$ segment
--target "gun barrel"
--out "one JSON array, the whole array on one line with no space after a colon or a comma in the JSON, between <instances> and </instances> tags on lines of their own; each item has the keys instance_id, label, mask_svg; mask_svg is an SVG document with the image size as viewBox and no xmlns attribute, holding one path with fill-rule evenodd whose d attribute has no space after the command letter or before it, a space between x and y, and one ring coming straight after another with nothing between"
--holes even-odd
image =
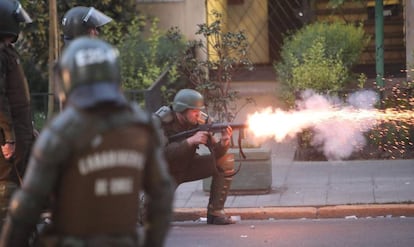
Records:
<instances>
[{"instance_id":1,"label":"gun barrel","mask_svg":"<svg viewBox=\"0 0 414 247\"><path fill-rule=\"evenodd\" d=\"M203 130L201 131L206 131L219 132L225 129L229 126L233 129L243 129L248 128L248 125L244 123L216 123L212 124L201 125L197 128L181 132L168 137L169 142L172 142L182 140L189 137L193 135L198 131Z\"/></svg>"},{"instance_id":2,"label":"gun barrel","mask_svg":"<svg viewBox=\"0 0 414 247\"><path fill-rule=\"evenodd\" d=\"M234 129L245 129L249 127L248 124L242 123L238 123L234 124L230 124L230 126Z\"/></svg>"},{"instance_id":3,"label":"gun barrel","mask_svg":"<svg viewBox=\"0 0 414 247\"><path fill-rule=\"evenodd\" d=\"M248 128L248 124L242 123L216 123L218 124L213 124L212 127L214 129L223 129L228 127L226 126L230 126L233 129L243 129Z\"/></svg>"}]
</instances>

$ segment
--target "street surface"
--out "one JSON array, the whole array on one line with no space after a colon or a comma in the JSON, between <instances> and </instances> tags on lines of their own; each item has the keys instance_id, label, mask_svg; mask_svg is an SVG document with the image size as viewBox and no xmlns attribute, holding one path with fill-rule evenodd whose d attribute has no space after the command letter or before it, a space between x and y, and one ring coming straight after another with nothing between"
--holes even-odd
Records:
<instances>
[{"instance_id":1,"label":"street surface","mask_svg":"<svg viewBox=\"0 0 414 247\"><path fill-rule=\"evenodd\" d=\"M204 222L173 222L169 235L166 242L166 247L202 247L209 246L232 247L258 247L262 246L283 247L298 247L302 246L307 247L368 247L372 246L379 247L410 247L414 246L414 218L396 217L362 218L350 217L339 219L321 219L317 220L311 219L285 220L258 220L254 221L244 220L240 221L233 225L221 226L208 225Z\"/></svg>"}]
</instances>

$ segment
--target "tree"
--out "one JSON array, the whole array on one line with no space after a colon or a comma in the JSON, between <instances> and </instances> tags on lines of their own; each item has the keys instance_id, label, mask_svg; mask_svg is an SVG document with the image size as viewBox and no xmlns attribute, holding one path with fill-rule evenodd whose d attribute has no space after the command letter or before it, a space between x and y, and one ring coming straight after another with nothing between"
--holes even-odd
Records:
<instances>
[{"instance_id":1,"label":"tree","mask_svg":"<svg viewBox=\"0 0 414 247\"><path fill-rule=\"evenodd\" d=\"M24 68L29 79L30 88L32 92L47 92L48 88L48 68L49 64L48 60L49 38L48 40L49 16L49 1L21 0L21 3L31 16L35 22L22 32L22 38L18 41L17 45L21 54ZM90 0L57 0L57 13L59 22L66 11L75 6L81 5L84 6L92 6L98 9L114 19L114 22L104 26L108 30L104 32L112 35L103 38L109 42L117 46L126 32L131 19L137 15L136 0L125 0L121 1L113 0L98 1Z\"/></svg>"}]
</instances>

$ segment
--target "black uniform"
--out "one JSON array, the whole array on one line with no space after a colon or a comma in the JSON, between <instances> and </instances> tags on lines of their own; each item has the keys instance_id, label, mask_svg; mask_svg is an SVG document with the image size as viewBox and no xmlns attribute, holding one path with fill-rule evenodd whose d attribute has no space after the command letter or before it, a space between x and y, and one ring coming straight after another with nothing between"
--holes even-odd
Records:
<instances>
[{"instance_id":1,"label":"black uniform","mask_svg":"<svg viewBox=\"0 0 414 247\"><path fill-rule=\"evenodd\" d=\"M36 142L22 189L15 194L21 208L14 217L22 221L22 227L15 226L9 236L14 246L19 246L19 242L28 240L28 235L36 223L45 202L52 198L52 220L53 224L52 231L41 239L49 244L56 241L56 246L62 246L66 243L73 242L87 243L91 246L102 246L103 242L117 243L113 246L139 246L140 239L136 232L137 215L140 201L138 199L139 191L144 190L148 193L148 219L151 223L145 246L160 246L167 231L170 219L172 194L170 179L164 163L159 138L156 130L145 113L128 106L104 106L101 110L91 109L82 111L72 107L66 108L41 134Z\"/></svg>"},{"instance_id":2,"label":"black uniform","mask_svg":"<svg viewBox=\"0 0 414 247\"><path fill-rule=\"evenodd\" d=\"M182 183L199 180L205 178L212 177L211 187L209 201L207 208L207 224L228 224L235 223L224 213L224 206L231 184L234 171L234 155L227 153L229 146L223 146L221 142L212 142L209 148L212 153L210 154L199 155L197 152L197 146L191 146L185 139L168 143L165 147L165 154L171 175L174 179L177 187ZM161 120L165 138L181 132L196 128L198 126L185 125L180 123L177 118L176 114L171 107L167 117L159 116Z\"/></svg>"},{"instance_id":3,"label":"black uniform","mask_svg":"<svg viewBox=\"0 0 414 247\"><path fill-rule=\"evenodd\" d=\"M0 218L3 219L5 217L10 196L19 184L19 177L23 176L33 140L33 131L30 102L30 98L28 84L20 63L18 54L13 45L0 42L0 132L1 146L6 142L15 143L15 154L11 160L6 160L0 151Z\"/></svg>"},{"instance_id":4,"label":"black uniform","mask_svg":"<svg viewBox=\"0 0 414 247\"><path fill-rule=\"evenodd\" d=\"M223 157L226 153L229 147L223 146L219 143L215 143L212 149L214 153L214 156L210 155L203 155L201 156L196 153L198 147L194 146L190 146L185 140L180 140L180 141L168 143L165 148L165 153L169 166L169 170L177 185L186 182L194 181L213 176L216 172L217 168L215 167L216 163L214 160ZM173 120L169 122L163 122L163 128L166 138L175 134L195 128L197 126L185 126L180 124L175 115L172 111L174 115Z\"/></svg>"}]
</instances>

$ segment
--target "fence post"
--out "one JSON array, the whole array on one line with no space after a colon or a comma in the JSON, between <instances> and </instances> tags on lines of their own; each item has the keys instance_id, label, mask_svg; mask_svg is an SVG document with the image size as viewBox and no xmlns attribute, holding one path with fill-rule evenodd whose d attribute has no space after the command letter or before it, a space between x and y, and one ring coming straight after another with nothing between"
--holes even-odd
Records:
<instances>
[{"instance_id":1,"label":"fence post","mask_svg":"<svg viewBox=\"0 0 414 247\"><path fill-rule=\"evenodd\" d=\"M168 74L169 68L164 71L152 85L144 92L145 106L146 110L150 112L154 112L162 106L165 102L162 95L161 88L168 83Z\"/></svg>"}]
</instances>

